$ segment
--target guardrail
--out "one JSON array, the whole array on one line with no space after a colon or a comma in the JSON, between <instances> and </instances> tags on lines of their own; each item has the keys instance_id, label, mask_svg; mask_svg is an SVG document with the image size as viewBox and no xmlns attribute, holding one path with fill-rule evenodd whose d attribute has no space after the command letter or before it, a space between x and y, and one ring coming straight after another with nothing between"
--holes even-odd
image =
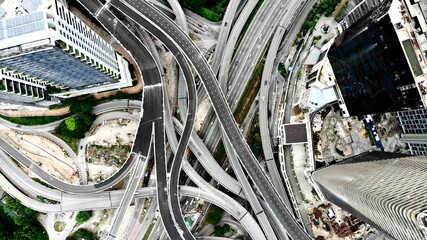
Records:
<instances>
[{"instance_id":1,"label":"guardrail","mask_svg":"<svg viewBox=\"0 0 427 240\"><path fill-rule=\"evenodd\" d=\"M289 181L289 177L286 171L285 161L286 161L283 148L284 144L283 139L284 138L283 133L283 122L286 112L287 102L282 100L279 107L280 108L278 118L278 124L279 156L282 174L285 181L286 186L290 194L292 204L293 204L298 220L302 223L301 213L297 202L295 198L295 194ZM289 89L292 73L290 73L287 79L286 91L283 99L287 99L289 91ZM292 66L295 66L301 52L302 48L301 47L294 56L294 60ZM304 39L304 44L305 44L310 34L309 32Z\"/></svg>"}]
</instances>

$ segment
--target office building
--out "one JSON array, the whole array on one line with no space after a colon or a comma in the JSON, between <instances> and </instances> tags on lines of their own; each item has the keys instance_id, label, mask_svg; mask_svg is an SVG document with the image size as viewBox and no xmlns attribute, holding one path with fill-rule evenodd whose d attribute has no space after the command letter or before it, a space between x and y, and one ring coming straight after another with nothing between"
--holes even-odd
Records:
<instances>
[{"instance_id":1,"label":"office building","mask_svg":"<svg viewBox=\"0 0 427 240\"><path fill-rule=\"evenodd\" d=\"M378 152L369 152L348 159L314 172L312 176L325 198L361 219L395 239L420 240L427 238L427 189L426 185L427 175L427 158L396 153Z\"/></svg>"},{"instance_id":2,"label":"office building","mask_svg":"<svg viewBox=\"0 0 427 240\"><path fill-rule=\"evenodd\" d=\"M427 156L427 110L423 108L418 109L403 111L396 112L398 118L403 131L403 133L400 140L408 145L410 153L414 155L422 155Z\"/></svg>"},{"instance_id":3,"label":"office building","mask_svg":"<svg viewBox=\"0 0 427 240\"><path fill-rule=\"evenodd\" d=\"M381 4L372 9L365 15L357 20L338 36L328 52L328 58L333 70L340 100L340 104L344 116L357 116L367 114L389 112L411 109L416 109L427 106L426 88L427 84L427 60L426 56L427 50L422 48L427 41L423 30L420 26L426 23L421 11L409 11L415 9L409 1L389 0L383 0Z\"/></svg>"},{"instance_id":4,"label":"office building","mask_svg":"<svg viewBox=\"0 0 427 240\"><path fill-rule=\"evenodd\" d=\"M58 98L64 98L130 86L131 81L127 62L114 51L113 47L59 3L55 2L51 9L20 15L0 22L0 65L3 69L0 76L3 92L0 98L5 94L13 96L8 100L29 103L34 103L34 97L44 100L51 100L52 96ZM27 91L28 86L36 87L41 94L34 95L32 91Z\"/></svg>"},{"instance_id":5,"label":"office building","mask_svg":"<svg viewBox=\"0 0 427 240\"><path fill-rule=\"evenodd\" d=\"M348 7L343 10L343 14L340 14L339 19L340 26L341 26L343 30L347 29L351 25L371 11L372 9L376 7L384 1L385 0L354 0L348 2Z\"/></svg>"}]
</instances>

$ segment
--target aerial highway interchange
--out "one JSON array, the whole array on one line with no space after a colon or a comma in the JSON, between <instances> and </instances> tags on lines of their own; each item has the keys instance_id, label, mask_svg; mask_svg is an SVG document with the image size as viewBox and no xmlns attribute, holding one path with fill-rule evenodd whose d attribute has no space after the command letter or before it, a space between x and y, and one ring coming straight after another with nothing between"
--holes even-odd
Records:
<instances>
[{"instance_id":1,"label":"aerial highway interchange","mask_svg":"<svg viewBox=\"0 0 427 240\"><path fill-rule=\"evenodd\" d=\"M5 139L0 138L0 186L11 195L17 198L25 205L41 212L62 212L113 208L117 208L111 228L103 239L119 239L117 234L123 223L123 219L130 205L138 206L140 214L144 199L155 199L151 205L138 232L142 232L153 219L154 212L157 207L162 222L155 224L153 233L160 238L179 239L193 239L200 237L185 224L182 197L201 198L223 209L235 218L252 239L312 239L292 198L294 186L284 184L274 159L271 132L275 119L268 119L267 109L272 103L274 111L278 111L270 89L276 76L277 63L275 59L283 37L291 40L302 23L296 15L305 16L314 1L278 0L264 1L239 43L238 39L257 1L250 0L243 2L231 0L221 23L217 43L211 59L207 60L188 34L187 19L177 0L167 0L175 17L175 21L155 6L159 4L144 0L94 0L88 1L78 0L80 4L132 55L143 78L144 86L141 101L129 100L113 101L96 106L92 112L97 115L124 109L140 110L140 118L124 113L112 113L103 116L99 121L111 118L128 118L138 121L138 128L129 157L123 166L114 174L102 182L86 185L73 185L51 176ZM185 82L184 97L179 105L184 105L179 114L185 118L173 116L165 85L164 72L150 35L161 41L172 54L179 67L181 80ZM253 105L243 124L239 126L232 115L242 97L255 65L264 57L267 52L257 103ZM258 107L262 143L267 169L261 164L246 142L244 133L247 131ZM241 199L246 199L250 205L249 209L244 207L237 201L202 178L189 161L188 151L192 152L206 172L225 189ZM193 129L198 107L205 98L209 99L212 106L203 129L204 137L200 137ZM229 162L237 179L230 175L214 158L211 151L222 138ZM53 129L59 122L35 127L18 126L1 119L1 124L20 131L41 133ZM155 186L139 187L151 160L155 163ZM55 189L45 187L33 181L14 164L12 158L23 167L27 168ZM129 181L125 190L111 190L111 187L129 175ZM56 204L47 204L33 200L37 195L56 201ZM186 186L180 183L183 172L196 185ZM196 80L201 82L202 88L196 88ZM292 41L288 39L284 47L289 47ZM236 14L240 5L241 13Z\"/></svg>"}]
</instances>

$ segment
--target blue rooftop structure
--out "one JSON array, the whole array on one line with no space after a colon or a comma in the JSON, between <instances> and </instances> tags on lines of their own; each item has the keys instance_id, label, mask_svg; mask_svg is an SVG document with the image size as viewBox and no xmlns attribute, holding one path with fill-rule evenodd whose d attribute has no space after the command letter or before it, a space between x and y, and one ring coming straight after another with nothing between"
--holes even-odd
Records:
<instances>
[{"instance_id":1,"label":"blue rooftop structure","mask_svg":"<svg viewBox=\"0 0 427 240\"><path fill-rule=\"evenodd\" d=\"M8 58L4 58L0 59L0 65L5 66L18 71L35 76L48 81L54 83L73 89L78 89L82 87L101 83L116 82L116 80L86 63L69 54L58 47L46 46L44 48L29 52L23 52L17 55L14 55Z\"/></svg>"},{"instance_id":2,"label":"blue rooftop structure","mask_svg":"<svg viewBox=\"0 0 427 240\"><path fill-rule=\"evenodd\" d=\"M23 0L21 3L22 6L29 12L33 12L38 10L38 9L42 4L43 0Z\"/></svg>"}]
</instances>

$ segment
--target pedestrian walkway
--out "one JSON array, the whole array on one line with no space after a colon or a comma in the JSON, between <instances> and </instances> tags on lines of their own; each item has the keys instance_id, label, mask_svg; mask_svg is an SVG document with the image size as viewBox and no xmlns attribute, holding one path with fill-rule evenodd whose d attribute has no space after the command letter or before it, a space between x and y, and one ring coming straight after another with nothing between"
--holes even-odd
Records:
<instances>
[{"instance_id":1,"label":"pedestrian walkway","mask_svg":"<svg viewBox=\"0 0 427 240\"><path fill-rule=\"evenodd\" d=\"M321 38L316 41L315 46L320 49L325 43L334 37L339 34L338 33L337 28L338 24L333 17L329 17L321 16L313 30L312 36L315 37L319 37Z\"/></svg>"}]
</instances>

